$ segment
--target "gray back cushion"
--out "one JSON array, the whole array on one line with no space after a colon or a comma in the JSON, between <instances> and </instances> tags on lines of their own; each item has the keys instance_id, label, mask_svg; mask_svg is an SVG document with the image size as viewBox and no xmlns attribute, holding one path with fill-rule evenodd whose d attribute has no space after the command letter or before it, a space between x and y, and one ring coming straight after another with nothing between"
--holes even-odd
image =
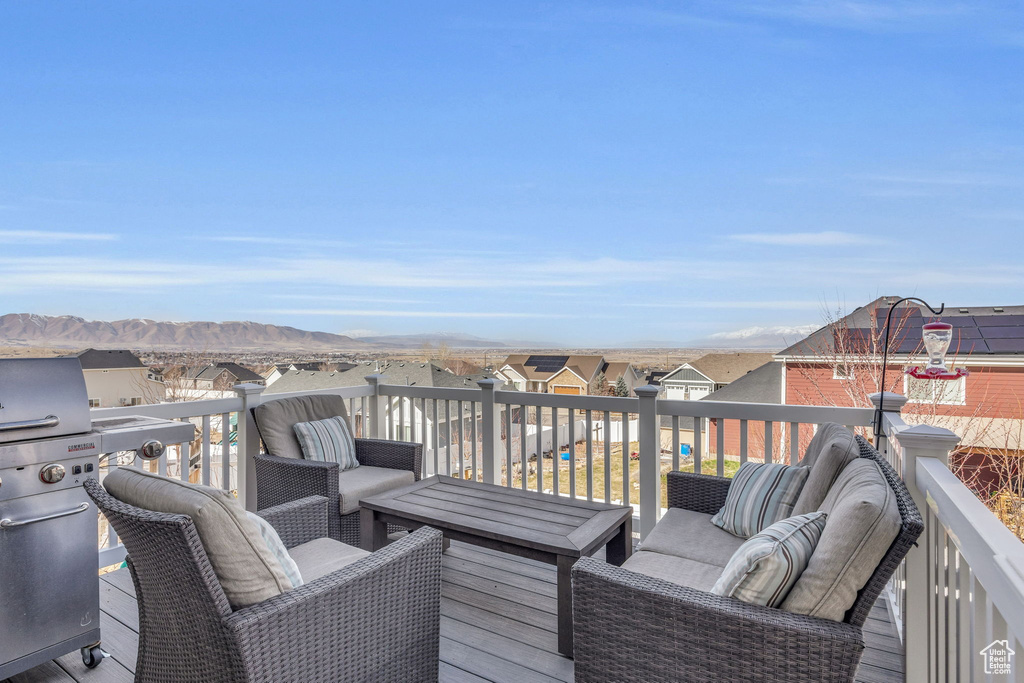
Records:
<instances>
[{"instance_id":1,"label":"gray back cushion","mask_svg":"<svg viewBox=\"0 0 1024 683\"><path fill-rule=\"evenodd\" d=\"M302 450L293 428L296 423L326 419L331 417L340 416L348 422L348 417L344 399L336 395L307 395L290 398L268 401L256 407L254 413L260 435L269 454L282 457L299 459L303 457Z\"/></svg>"},{"instance_id":2,"label":"gray back cushion","mask_svg":"<svg viewBox=\"0 0 1024 683\"><path fill-rule=\"evenodd\" d=\"M263 539L257 525L248 518L242 505L230 492L180 481L132 468L115 468L104 480L104 486L111 495L124 503L155 512L187 515L192 519L210 563L232 608L236 609L261 602L292 588L291 582Z\"/></svg>"},{"instance_id":3,"label":"gray back cushion","mask_svg":"<svg viewBox=\"0 0 1024 683\"><path fill-rule=\"evenodd\" d=\"M876 569L898 534L902 522L893 492L877 465L871 459L861 458L850 463L840 474L819 509L827 514L828 521L806 568L781 606L786 611L839 621L843 620L847 611L853 606L858 593Z\"/></svg>"},{"instance_id":4,"label":"gray back cushion","mask_svg":"<svg viewBox=\"0 0 1024 683\"><path fill-rule=\"evenodd\" d=\"M801 464L811 466L810 472L792 511L793 516L811 513L818 510L836 479L846 466L852 461L859 458L860 452L853 433L844 426L834 423L825 423L820 425L806 452Z\"/></svg>"}]
</instances>

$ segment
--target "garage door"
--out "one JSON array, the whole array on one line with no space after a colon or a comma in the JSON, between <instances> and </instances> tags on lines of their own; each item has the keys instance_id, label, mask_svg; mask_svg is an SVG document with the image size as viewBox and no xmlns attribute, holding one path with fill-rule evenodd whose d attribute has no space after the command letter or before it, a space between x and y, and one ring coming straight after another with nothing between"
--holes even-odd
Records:
<instances>
[{"instance_id":1,"label":"garage door","mask_svg":"<svg viewBox=\"0 0 1024 683\"><path fill-rule=\"evenodd\" d=\"M561 386L554 386L553 389L553 393L558 394L564 394L581 395L581 387Z\"/></svg>"}]
</instances>

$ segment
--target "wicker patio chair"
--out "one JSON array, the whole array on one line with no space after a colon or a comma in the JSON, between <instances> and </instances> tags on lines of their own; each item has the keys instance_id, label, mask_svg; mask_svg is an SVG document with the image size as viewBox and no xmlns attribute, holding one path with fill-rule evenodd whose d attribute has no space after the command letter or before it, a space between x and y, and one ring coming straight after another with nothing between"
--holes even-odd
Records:
<instances>
[{"instance_id":1,"label":"wicker patio chair","mask_svg":"<svg viewBox=\"0 0 1024 683\"><path fill-rule=\"evenodd\" d=\"M438 674L441 552L441 532L425 527L346 566L262 602L233 611L212 568L191 516L148 511L117 500L92 478L84 486L126 546L140 614L136 683L189 683L391 681L436 681ZM259 512L273 525L288 548L327 536L327 499L310 497Z\"/></svg>"},{"instance_id":2,"label":"wicker patio chair","mask_svg":"<svg viewBox=\"0 0 1024 683\"><path fill-rule=\"evenodd\" d=\"M419 480L421 475L422 444L388 440L355 438L356 457L361 466L353 470L339 471L338 464L303 459L301 448L292 428L295 423L324 419L336 416L349 420L344 399L335 395L307 395L268 401L253 409L252 413L266 451L255 456L254 462L257 484L257 509L263 509L312 495L324 496L332 502L329 512L329 536L348 544L361 547L358 500ZM396 470L408 473L400 476Z\"/></svg>"},{"instance_id":3,"label":"wicker patio chair","mask_svg":"<svg viewBox=\"0 0 1024 683\"><path fill-rule=\"evenodd\" d=\"M791 613L708 593L636 573L589 558L580 559L572 570L576 682L661 683L680 681L853 681L864 646L861 627L887 582L923 530L922 518L902 480L887 462L864 439L857 437L862 457L875 460L894 493L902 522L898 535L841 622ZM672 471L668 474L668 506L715 514L724 503L731 479Z\"/></svg>"}]
</instances>

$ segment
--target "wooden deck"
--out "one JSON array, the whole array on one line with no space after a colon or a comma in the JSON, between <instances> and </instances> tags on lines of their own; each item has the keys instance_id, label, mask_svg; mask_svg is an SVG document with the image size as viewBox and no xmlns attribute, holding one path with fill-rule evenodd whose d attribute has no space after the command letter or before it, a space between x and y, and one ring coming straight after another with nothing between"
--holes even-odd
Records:
<instances>
[{"instance_id":1,"label":"wooden deck","mask_svg":"<svg viewBox=\"0 0 1024 683\"><path fill-rule=\"evenodd\" d=\"M547 683L573 680L573 661L557 654L556 573L554 566L455 542L443 560L440 681L455 683L490 681L498 683ZM101 625L104 649L112 655L92 671L85 668L77 651L0 683L116 683L132 681L137 649L138 620L132 583L127 569L101 576ZM901 648L883 603L876 605L864 629L868 646L857 678L864 683L894 683L903 681Z\"/></svg>"}]
</instances>

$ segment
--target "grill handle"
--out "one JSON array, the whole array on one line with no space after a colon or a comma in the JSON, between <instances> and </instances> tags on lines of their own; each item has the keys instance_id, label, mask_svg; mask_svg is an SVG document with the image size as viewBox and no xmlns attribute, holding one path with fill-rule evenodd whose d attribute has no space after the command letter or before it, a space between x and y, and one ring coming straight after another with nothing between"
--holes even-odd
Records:
<instances>
[{"instance_id":1,"label":"grill handle","mask_svg":"<svg viewBox=\"0 0 1024 683\"><path fill-rule=\"evenodd\" d=\"M20 429L39 428L55 427L60 424L60 420L57 416L49 415L44 418L32 420L18 421L4 423L0 423L0 432L12 431Z\"/></svg>"},{"instance_id":2,"label":"grill handle","mask_svg":"<svg viewBox=\"0 0 1024 683\"><path fill-rule=\"evenodd\" d=\"M77 514L86 511L89 507L89 503L84 502L72 509L38 517L21 520L13 520L9 518L0 519L0 528L12 528Z\"/></svg>"}]
</instances>

